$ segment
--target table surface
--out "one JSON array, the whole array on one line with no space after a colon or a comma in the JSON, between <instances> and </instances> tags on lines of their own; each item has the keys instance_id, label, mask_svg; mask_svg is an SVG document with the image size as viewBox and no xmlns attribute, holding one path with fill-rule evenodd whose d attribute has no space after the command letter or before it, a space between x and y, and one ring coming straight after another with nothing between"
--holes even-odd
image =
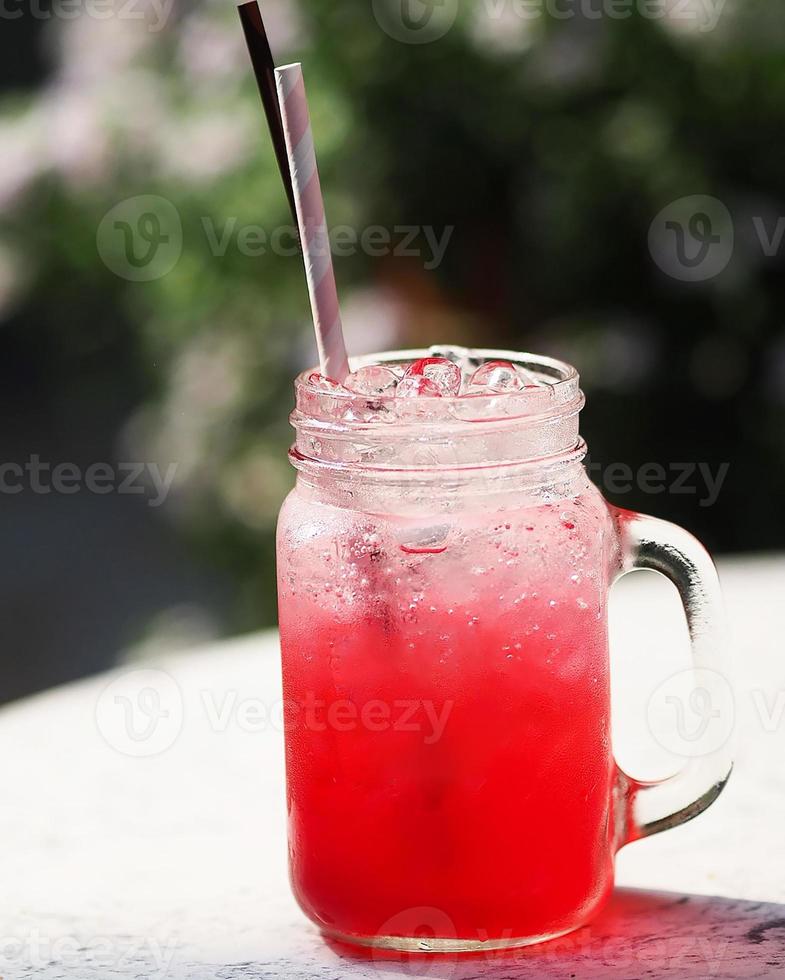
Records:
<instances>
[{"instance_id":1,"label":"table surface","mask_svg":"<svg viewBox=\"0 0 785 980\"><path fill-rule=\"evenodd\" d=\"M118 977L229 978L286 976L287 980L421 976L442 978L603 977L785 977L785 656L785 557L737 559L720 565L732 633L736 678L736 770L722 798L697 821L625 848L617 859L617 892L609 907L588 927L551 944L495 955L435 958L368 955L325 943L298 911L287 886L279 673L276 634L268 633L138 663L7 706L0 713L0 749L5 777L0 809L4 888L0 889L0 977L93 979ZM622 764L640 778L662 775L673 768L672 745L649 710L653 691L686 664L686 630L669 584L651 573L636 573L615 587L611 611L615 745Z\"/></svg>"}]
</instances>

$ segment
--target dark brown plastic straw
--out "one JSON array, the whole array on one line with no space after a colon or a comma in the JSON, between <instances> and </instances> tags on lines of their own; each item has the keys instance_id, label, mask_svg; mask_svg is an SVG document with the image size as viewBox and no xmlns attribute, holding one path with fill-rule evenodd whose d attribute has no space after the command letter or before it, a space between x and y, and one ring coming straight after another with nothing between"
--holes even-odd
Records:
<instances>
[{"instance_id":1,"label":"dark brown plastic straw","mask_svg":"<svg viewBox=\"0 0 785 980\"><path fill-rule=\"evenodd\" d=\"M296 229L298 226L295 199L288 159L274 72L275 68L271 51L257 0L249 0L238 6L239 14L257 83L271 134L278 165L284 185Z\"/></svg>"}]
</instances>

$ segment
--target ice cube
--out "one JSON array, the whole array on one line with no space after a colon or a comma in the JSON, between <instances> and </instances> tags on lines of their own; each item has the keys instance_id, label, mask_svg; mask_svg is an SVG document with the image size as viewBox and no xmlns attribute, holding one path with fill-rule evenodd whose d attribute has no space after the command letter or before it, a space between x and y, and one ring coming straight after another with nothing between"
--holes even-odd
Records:
<instances>
[{"instance_id":1,"label":"ice cube","mask_svg":"<svg viewBox=\"0 0 785 980\"><path fill-rule=\"evenodd\" d=\"M398 384L395 393L397 398L441 397L443 393L442 390L436 382L423 375L417 376L409 376L408 372Z\"/></svg>"},{"instance_id":2,"label":"ice cube","mask_svg":"<svg viewBox=\"0 0 785 980\"><path fill-rule=\"evenodd\" d=\"M484 391L495 393L500 393L518 391L530 385L536 385L537 381L533 376L509 362L498 361L489 361L480 366L470 378L468 389L469 393L480 393Z\"/></svg>"},{"instance_id":3,"label":"ice cube","mask_svg":"<svg viewBox=\"0 0 785 980\"><path fill-rule=\"evenodd\" d=\"M344 386L355 393L376 397L394 394L399 379L390 369L383 366L376 365L363 367L349 375Z\"/></svg>"},{"instance_id":4,"label":"ice cube","mask_svg":"<svg viewBox=\"0 0 785 980\"><path fill-rule=\"evenodd\" d=\"M317 372L312 372L307 379L309 386L323 392L334 393L347 390L341 384L334 380Z\"/></svg>"},{"instance_id":5,"label":"ice cube","mask_svg":"<svg viewBox=\"0 0 785 980\"><path fill-rule=\"evenodd\" d=\"M420 358L411 364L404 375L404 380L410 379L423 378L430 382L437 387L440 395L447 397L458 395L462 380L461 370L454 362L446 358L436 357ZM417 392L422 395L431 392Z\"/></svg>"},{"instance_id":6,"label":"ice cube","mask_svg":"<svg viewBox=\"0 0 785 980\"><path fill-rule=\"evenodd\" d=\"M469 377L480 365L483 362L467 348L453 345L434 345L429 348L429 357L444 358L451 361L457 365L464 377Z\"/></svg>"},{"instance_id":7,"label":"ice cube","mask_svg":"<svg viewBox=\"0 0 785 980\"><path fill-rule=\"evenodd\" d=\"M498 393L484 386L469 386L460 397L449 404L450 413L453 417L462 421L474 422L487 421L509 417L508 404L510 400L507 396L512 392ZM515 403L520 402L516 398Z\"/></svg>"}]
</instances>

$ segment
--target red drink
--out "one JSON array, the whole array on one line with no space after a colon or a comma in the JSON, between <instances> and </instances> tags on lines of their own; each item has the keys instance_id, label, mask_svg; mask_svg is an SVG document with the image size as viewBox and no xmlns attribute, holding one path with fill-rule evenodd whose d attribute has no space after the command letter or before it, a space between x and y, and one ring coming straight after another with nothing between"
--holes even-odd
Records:
<instances>
[{"instance_id":1,"label":"red drink","mask_svg":"<svg viewBox=\"0 0 785 980\"><path fill-rule=\"evenodd\" d=\"M360 937L433 935L479 942L558 934L575 927L603 900L611 886L614 829L610 805L614 769L610 746L603 537L604 506L580 498L571 500L568 511L550 505L496 515L462 513L459 527L443 532L443 550L426 540L414 551L403 522L364 520L360 532L351 515L291 500L282 519L297 530L294 540L281 542L281 629L285 687L291 871L296 894L304 910L324 929Z\"/></svg>"}]
</instances>

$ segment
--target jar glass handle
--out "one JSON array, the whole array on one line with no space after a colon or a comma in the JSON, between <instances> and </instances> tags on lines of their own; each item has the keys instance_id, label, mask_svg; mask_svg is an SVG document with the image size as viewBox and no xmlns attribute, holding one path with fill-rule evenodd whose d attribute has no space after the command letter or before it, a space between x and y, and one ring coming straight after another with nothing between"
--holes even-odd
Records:
<instances>
[{"instance_id":1,"label":"jar glass handle","mask_svg":"<svg viewBox=\"0 0 785 980\"><path fill-rule=\"evenodd\" d=\"M719 796L732 770L730 736L733 724L733 709L722 600L717 572L707 550L687 531L669 522L617 508L610 507L616 526L619 545L615 579L635 569L651 569L664 575L677 587L686 615L691 646L694 687L691 694L701 693L697 705L713 725L710 742L695 746L683 768L676 775L654 782L640 782L619 770L619 846L679 825L702 813Z\"/></svg>"}]
</instances>

